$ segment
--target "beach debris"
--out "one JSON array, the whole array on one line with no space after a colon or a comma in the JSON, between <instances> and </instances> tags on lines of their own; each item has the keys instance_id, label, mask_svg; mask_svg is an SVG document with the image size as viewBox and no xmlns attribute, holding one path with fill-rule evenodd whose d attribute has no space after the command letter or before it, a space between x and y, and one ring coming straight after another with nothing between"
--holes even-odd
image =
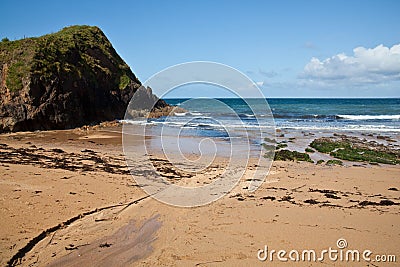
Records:
<instances>
[{"instance_id":1,"label":"beach debris","mask_svg":"<svg viewBox=\"0 0 400 267\"><path fill-rule=\"evenodd\" d=\"M98 246L101 248L107 248L112 246L112 244L110 243L104 242L106 243L102 243Z\"/></svg>"},{"instance_id":2,"label":"beach debris","mask_svg":"<svg viewBox=\"0 0 400 267\"><path fill-rule=\"evenodd\" d=\"M42 148L16 148L9 146L0 146L0 163L30 165L53 169L62 169L72 171L102 171L115 174L131 174L127 168L123 157L118 158L109 156L109 157L104 156L100 157L95 154L89 154L91 155L76 153L69 153L57 148L55 149L45 150ZM60 179L68 179L73 176L65 176Z\"/></svg>"},{"instance_id":3,"label":"beach debris","mask_svg":"<svg viewBox=\"0 0 400 267\"><path fill-rule=\"evenodd\" d=\"M152 157L150 160L155 168L158 174L163 177L170 179L174 179L189 178L193 177L195 175L193 173L182 171L177 169L172 163L165 159Z\"/></svg>"},{"instance_id":4,"label":"beach debris","mask_svg":"<svg viewBox=\"0 0 400 267\"><path fill-rule=\"evenodd\" d=\"M290 196L286 195L288 196L283 196L282 198L277 201L281 202L284 201L291 202L292 204L292 200L293 198L294 197Z\"/></svg>"},{"instance_id":5,"label":"beach debris","mask_svg":"<svg viewBox=\"0 0 400 267\"><path fill-rule=\"evenodd\" d=\"M273 201L277 198L273 196L263 196L265 197L261 197L260 199L265 200L269 200Z\"/></svg>"},{"instance_id":6,"label":"beach debris","mask_svg":"<svg viewBox=\"0 0 400 267\"><path fill-rule=\"evenodd\" d=\"M80 151L83 153L91 153L95 154L96 152L92 150L89 149L85 149Z\"/></svg>"},{"instance_id":7,"label":"beach debris","mask_svg":"<svg viewBox=\"0 0 400 267\"><path fill-rule=\"evenodd\" d=\"M399 203L396 203L390 200L386 199L384 199L379 202L367 201L368 200L360 202L359 203L358 205L363 206L370 206L368 205L377 206L384 206L399 205Z\"/></svg>"},{"instance_id":8,"label":"beach debris","mask_svg":"<svg viewBox=\"0 0 400 267\"><path fill-rule=\"evenodd\" d=\"M57 148L51 149L52 152L59 153L65 153L65 151L62 151L64 150Z\"/></svg>"},{"instance_id":9,"label":"beach debris","mask_svg":"<svg viewBox=\"0 0 400 267\"><path fill-rule=\"evenodd\" d=\"M64 248L66 249L64 250L74 250L79 248L74 245L74 244L70 244Z\"/></svg>"},{"instance_id":10,"label":"beach debris","mask_svg":"<svg viewBox=\"0 0 400 267\"><path fill-rule=\"evenodd\" d=\"M320 202L316 200L312 199L307 199L309 200L305 200L304 203L313 204L319 204Z\"/></svg>"},{"instance_id":11,"label":"beach debris","mask_svg":"<svg viewBox=\"0 0 400 267\"><path fill-rule=\"evenodd\" d=\"M329 193L327 193L323 195L325 196L325 197L333 199L340 199L342 198L337 196L337 195Z\"/></svg>"},{"instance_id":12,"label":"beach debris","mask_svg":"<svg viewBox=\"0 0 400 267\"><path fill-rule=\"evenodd\" d=\"M327 193L331 194L335 194L339 192L337 191L326 189L315 189L309 188L309 192L317 192L325 194Z\"/></svg>"}]
</instances>

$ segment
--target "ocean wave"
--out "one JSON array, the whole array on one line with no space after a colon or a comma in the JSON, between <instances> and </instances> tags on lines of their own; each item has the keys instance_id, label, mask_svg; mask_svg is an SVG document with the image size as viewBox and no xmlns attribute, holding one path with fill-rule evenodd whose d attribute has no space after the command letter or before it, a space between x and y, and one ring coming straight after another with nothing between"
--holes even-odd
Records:
<instances>
[{"instance_id":1,"label":"ocean wave","mask_svg":"<svg viewBox=\"0 0 400 267\"><path fill-rule=\"evenodd\" d=\"M119 120L120 123L125 124L140 125L145 125L149 123L145 120L132 120L126 119L124 120Z\"/></svg>"},{"instance_id":2,"label":"ocean wave","mask_svg":"<svg viewBox=\"0 0 400 267\"><path fill-rule=\"evenodd\" d=\"M224 128L241 129L245 128L248 129L266 128L270 128L274 127L271 125L249 124L243 123L222 121L219 123L202 122L202 121L195 122L177 121L153 121L146 124L149 125L158 125L162 126L164 125L170 127L178 127L189 128L194 127L200 129L211 129L220 130Z\"/></svg>"},{"instance_id":3,"label":"ocean wave","mask_svg":"<svg viewBox=\"0 0 400 267\"><path fill-rule=\"evenodd\" d=\"M183 128L190 129L207 130L220 131L224 129L228 131L255 131L273 129L271 128L283 129L321 131L359 131L382 132L393 132L400 133L400 128L395 125L385 125L384 122L377 124L366 124L361 122L356 124L351 124L334 122L322 123L308 123L304 125L295 122L285 121L277 121L275 125L259 123L252 124L239 121L218 121L219 123L204 121L159 121L155 120L149 121L142 121L124 120L120 122L130 124L163 127Z\"/></svg>"},{"instance_id":4,"label":"ocean wave","mask_svg":"<svg viewBox=\"0 0 400 267\"><path fill-rule=\"evenodd\" d=\"M255 117L255 115L253 114L241 114L240 117L244 117L242 116L247 117Z\"/></svg>"},{"instance_id":5,"label":"ocean wave","mask_svg":"<svg viewBox=\"0 0 400 267\"><path fill-rule=\"evenodd\" d=\"M337 115L333 115L311 114L301 115L295 114L274 114L273 118L278 119L282 119L303 120L400 120L400 115L344 115L346 114L342 115L341 114Z\"/></svg>"},{"instance_id":6,"label":"ocean wave","mask_svg":"<svg viewBox=\"0 0 400 267\"><path fill-rule=\"evenodd\" d=\"M186 116L187 112L180 113L178 112L174 112L174 115L177 116Z\"/></svg>"},{"instance_id":7,"label":"ocean wave","mask_svg":"<svg viewBox=\"0 0 400 267\"><path fill-rule=\"evenodd\" d=\"M352 120L400 120L400 115L337 115L337 117L341 119Z\"/></svg>"},{"instance_id":8,"label":"ocean wave","mask_svg":"<svg viewBox=\"0 0 400 267\"><path fill-rule=\"evenodd\" d=\"M372 132L393 132L400 133L400 129L399 128L395 128L383 126L369 125L359 125L337 126L299 126L281 125L277 125L276 129L296 130L323 131L328 131L332 132L339 131L347 132L345 131L365 132L363 131Z\"/></svg>"},{"instance_id":9,"label":"ocean wave","mask_svg":"<svg viewBox=\"0 0 400 267\"><path fill-rule=\"evenodd\" d=\"M325 119L334 120L338 119L338 116L336 115L331 115L313 114L300 115L296 114L275 114L272 116L276 119L287 119L306 120L313 120L318 119L316 120Z\"/></svg>"}]
</instances>

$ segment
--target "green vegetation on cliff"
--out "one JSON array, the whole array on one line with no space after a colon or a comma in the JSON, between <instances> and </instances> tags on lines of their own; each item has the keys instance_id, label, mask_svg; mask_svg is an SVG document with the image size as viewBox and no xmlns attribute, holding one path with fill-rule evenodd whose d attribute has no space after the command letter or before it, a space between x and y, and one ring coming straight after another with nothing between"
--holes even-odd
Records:
<instances>
[{"instance_id":1,"label":"green vegetation on cliff","mask_svg":"<svg viewBox=\"0 0 400 267\"><path fill-rule=\"evenodd\" d=\"M36 38L26 38L26 39L14 41L4 40L0 43L0 67L3 66L2 71L2 75L5 79L5 84L11 91L15 91L21 89L23 85L23 80L28 78L31 67L33 56L37 48Z\"/></svg>"},{"instance_id":2,"label":"green vegetation on cliff","mask_svg":"<svg viewBox=\"0 0 400 267\"><path fill-rule=\"evenodd\" d=\"M10 91L18 91L28 82L30 77L33 76L44 82L48 82L68 76L75 77L77 81L84 77L86 83L96 85L101 81L95 78L103 74L113 79L116 87L122 90L126 88L132 81L138 81L127 65L118 55L107 38L98 27L88 26L71 26L65 28L58 32L35 38L26 38L21 40L13 41L3 40L0 44L0 67L2 67L2 75L5 79L5 84ZM117 70L114 66L118 66Z\"/></svg>"}]
</instances>

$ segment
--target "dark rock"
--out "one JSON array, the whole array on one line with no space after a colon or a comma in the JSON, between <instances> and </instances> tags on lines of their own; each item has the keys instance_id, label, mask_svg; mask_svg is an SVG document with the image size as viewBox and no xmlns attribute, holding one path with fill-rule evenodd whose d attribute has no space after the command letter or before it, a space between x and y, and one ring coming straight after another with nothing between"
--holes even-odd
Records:
<instances>
[{"instance_id":1,"label":"dark rock","mask_svg":"<svg viewBox=\"0 0 400 267\"><path fill-rule=\"evenodd\" d=\"M125 112L130 100L141 84L129 67L117 53L105 35L98 27L84 26L70 26L56 33L46 35L36 38L27 38L20 40L0 43L0 132L31 131L37 130L64 129L96 124L101 122L124 118ZM156 98L149 89L143 89L147 98L152 102ZM168 106L163 100L156 100L156 107L164 107Z\"/></svg>"}]
</instances>

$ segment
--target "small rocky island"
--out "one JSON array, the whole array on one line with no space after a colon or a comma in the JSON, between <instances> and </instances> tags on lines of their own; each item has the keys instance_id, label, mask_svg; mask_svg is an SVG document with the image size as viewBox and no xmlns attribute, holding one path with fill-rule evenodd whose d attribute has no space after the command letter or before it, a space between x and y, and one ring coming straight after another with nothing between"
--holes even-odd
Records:
<instances>
[{"instance_id":1,"label":"small rocky island","mask_svg":"<svg viewBox=\"0 0 400 267\"><path fill-rule=\"evenodd\" d=\"M90 26L69 26L58 32L35 38L29 38L13 41L4 38L0 45L0 132L8 132L59 129L68 129L123 118L130 99L137 90L143 91L140 95L147 95L151 102L155 97L150 88L144 88L129 67L117 53L105 35L98 27ZM158 100L155 108L164 108L169 106L162 100Z\"/></svg>"}]
</instances>

